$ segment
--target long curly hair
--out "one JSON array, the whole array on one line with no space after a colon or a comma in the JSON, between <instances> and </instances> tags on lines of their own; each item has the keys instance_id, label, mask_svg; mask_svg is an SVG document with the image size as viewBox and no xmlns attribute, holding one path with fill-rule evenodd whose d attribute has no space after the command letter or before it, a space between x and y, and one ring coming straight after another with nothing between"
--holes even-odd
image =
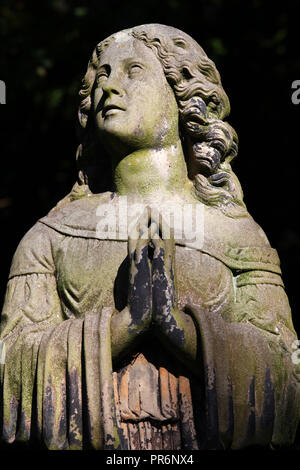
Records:
<instances>
[{"instance_id":1,"label":"long curly hair","mask_svg":"<svg viewBox=\"0 0 300 470\"><path fill-rule=\"evenodd\" d=\"M241 187L231 168L230 162L238 153L238 138L236 132L225 120L230 112L229 100L222 86L220 76L213 61L209 59L198 43L185 33L175 28L158 24L150 24L127 29L122 33L131 35L151 49L160 61L167 80L174 92L178 106L180 131L189 177L194 182L194 191L200 201L207 205L220 208L226 215L233 217L243 216L246 212ZM80 103L78 112L80 145L77 150L78 180L68 198L73 199L91 192L95 193L113 189L110 161L95 138L94 122L91 115L92 91L95 85L96 74L101 54L115 39L114 34L97 45L93 52L79 93Z\"/></svg>"}]
</instances>

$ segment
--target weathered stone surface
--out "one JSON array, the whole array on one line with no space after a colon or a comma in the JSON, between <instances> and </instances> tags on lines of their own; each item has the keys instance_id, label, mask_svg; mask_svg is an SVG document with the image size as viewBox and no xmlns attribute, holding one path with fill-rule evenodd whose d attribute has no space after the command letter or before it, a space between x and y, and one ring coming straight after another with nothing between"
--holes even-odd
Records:
<instances>
[{"instance_id":1,"label":"weathered stone surface","mask_svg":"<svg viewBox=\"0 0 300 470\"><path fill-rule=\"evenodd\" d=\"M13 259L1 321L1 441L10 445L17 442L53 449L239 449L253 445L280 446L292 444L299 420L299 368L292 362L293 344L296 337L276 251L271 248L264 233L247 212L241 188L229 162L237 155L238 137L226 120L231 108L215 66L194 39L174 28L155 24L141 26L117 33L98 44L92 54L80 93L79 121L81 128L81 141L77 152L78 180L69 194L24 236Z\"/></svg>"}]
</instances>

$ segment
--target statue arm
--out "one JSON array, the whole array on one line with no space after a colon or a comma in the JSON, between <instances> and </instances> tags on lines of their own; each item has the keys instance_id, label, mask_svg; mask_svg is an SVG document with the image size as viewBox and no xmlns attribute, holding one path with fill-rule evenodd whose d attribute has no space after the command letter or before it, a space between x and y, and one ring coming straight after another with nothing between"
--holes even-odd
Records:
<instances>
[{"instance_id":1,"label":"statue arm","mask_svg":"<svg viewBox=\"0 0 300 470\"><path fill-rule=\"evenodd\" d=\"M28 440L30 433L30 425L39 351L43 336L54 330L64 319L59 296L57 291L54 264L52 258L51 242L48 230L38 224L25 235L18 247L13 260L1 318L1 404L3 419L1 439L8 442L19 440Z\"/></svg>"},{"instance_id":2,"label":"statue arm","mask_svg":"<svg viewBox=\"0 0 300 470\"><path fill-rule=\"evenodd\" d=\"M1 320L0 367L1 394L0 399L1 434L0 440L10 443L17 441L28 441L32 438L43 441L49 449L82 449L83 426L82 422L83 408L87 411L88 426L91 431L90 441L92 446L98 449L102 447L101 425L102 413L99 399L103 384L107 384L110 377L110 351L108 322L109 312L87 313L84 318L68 318L63 311L56 283L56 270L52 253L56 251L63 236L41 224L37 224L22 240L14 256Z\"/></svg>"},{"instance_id":3,"label":"statue arm","mask_svg":"<svg viewBox=\"0 0 300 470\"><path fill-rule=\"evenodd\" d=\"M276 342L280 343L284 342L285 346L290 354L292 351L292 344L296 337L296 333L293 326L291 311L287 295L280 275L262 271L254 271L242 273L236 278L236 298L232 321L243 322L248 322L268 333L272 333L270 337Z\"/></svg>"},{"instance_id":4,"label":"statue arm","mask_svg":"<svg viewBox=\"0 0 300 470\"><path fill-rule=\"evenodd\" d=\"M57 324L64 320L59 297L57 290L54 261L52 255L52 249L51 230L41 224L36 224L25 236L21 241L17 249L13 259L6 291L1 320L0 330L2 339L16 334L23 329L31 325L38 329Z\"/></svg>"}]
</instances>

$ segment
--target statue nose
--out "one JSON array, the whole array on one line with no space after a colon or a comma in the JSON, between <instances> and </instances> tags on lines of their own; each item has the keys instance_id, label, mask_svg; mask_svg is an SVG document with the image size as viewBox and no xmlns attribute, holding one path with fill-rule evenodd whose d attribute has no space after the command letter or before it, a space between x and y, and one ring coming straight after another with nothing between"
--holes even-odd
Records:
<instances>
[{"instance_id":1,"label":"statue nose","mask_svg":"<svg viewBox=\"0 0 300 470\"><path fill-rule=\"evenodd\" d=\"M108 95L116 95L123 96L123 92L121 87L115 79L108 79L103 87L103 91Z\"/></svg>"}]
</instances>

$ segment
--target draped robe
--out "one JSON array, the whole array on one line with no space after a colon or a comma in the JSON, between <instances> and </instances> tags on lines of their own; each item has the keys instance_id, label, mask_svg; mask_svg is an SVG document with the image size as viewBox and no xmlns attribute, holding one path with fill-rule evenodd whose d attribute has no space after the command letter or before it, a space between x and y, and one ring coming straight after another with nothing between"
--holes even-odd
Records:
<instances>
[{"instance_id":1,"label":"draped robe","mask_svg":"<svg viewBox=\"0 0 300 470\"><path fill-rule=\"evenodd\" d=\"M97 209L101 204L115 204L111 193L83 197L52 211L32 228L20 242L12 263L1 320L1 440L5 442L39 442L51 449L130 449L124 426L120 421L120 407L117 381L124 381L134 363L129 361L123 371L117 370L112 362L110 322L113 311L125 308L127 296L127 239L99 237ZM238 449L252 445L288 445L293 442L299 418L299 369L291 359L296 335L292 324L290 308L284 289L277 253L270 246L265 234L249 215L231 219L217 209L205 207L204 240L199 244L177 239L175 261L179 309L189 303L197 332L199 374L185 373L167 370L163 364L153 364L147 355L140 355L135 366L156 379L149 386L154 394L158 393L155 387L160 383L159 412L169 423L166 408L172 394L171 382L175 380L181 408L187 410L186 416L181 410L180 446L186 449L229 448ZM150 436L143 448L150 449L152 445ZM140 419L133 425L141 427L146 420ZM139 432L140 442L147 427ZM144 412L151 417L152 409ZM163 398L163 390L167 390L167 397Z\"/></svg>"}]
</instances>

